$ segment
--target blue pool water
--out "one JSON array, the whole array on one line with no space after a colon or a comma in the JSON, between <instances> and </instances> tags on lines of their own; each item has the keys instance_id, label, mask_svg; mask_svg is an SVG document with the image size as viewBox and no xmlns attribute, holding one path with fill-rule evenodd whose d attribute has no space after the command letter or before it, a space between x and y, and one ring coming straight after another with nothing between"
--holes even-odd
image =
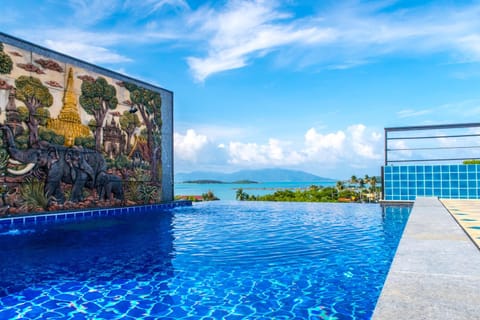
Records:
<instances>
[{"instance_id":1,"label":"blue pool water","mask_svg":"<svg viewBox=\"0 0 480 320\"><path fill-rule=\"evenodd\" d=\"M43 225L1 232L0 240L0 319L294 319L370 319L408 216L409 208L401 207L382 208L377 204L275 203L219 201L199 204L166 212L151 212L57 224Z\"/></svg>"}]
</instances>

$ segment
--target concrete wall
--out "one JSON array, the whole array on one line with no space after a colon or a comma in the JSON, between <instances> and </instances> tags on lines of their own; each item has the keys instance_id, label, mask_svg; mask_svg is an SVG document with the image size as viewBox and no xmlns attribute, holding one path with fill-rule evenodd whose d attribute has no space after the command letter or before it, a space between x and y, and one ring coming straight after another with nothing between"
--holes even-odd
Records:
<instances>
[{"instance_id":1,"label":"concrete wall","mask_svg":"<svg viewBox=\"0 0 480 320\"><path fill-rule=\"evenodd\" d=\"M0 193L3 197L0 203L0 214L12 215L26 213L84 208L150 204L173 200L173 92L7 35L0 32L0 124L3 140L0 146ZM26 161L19 163L8 142L9 131L16 149L25 153L36 151L38 155L32 171L24 173ZM56 182L52 166L58 165L62 160L73 174ZM94 165L88 158L98 154L106 164L103 168L84 169ZM43 189L44 196L49 200L48 205L42 204L42 199L29 199L34 189ZM100 174L106 177L106 184L100 184ZM115 192L115 186L124 192ZM65 159L64 154L74 155Z\"/></svg>"}]
</instances>

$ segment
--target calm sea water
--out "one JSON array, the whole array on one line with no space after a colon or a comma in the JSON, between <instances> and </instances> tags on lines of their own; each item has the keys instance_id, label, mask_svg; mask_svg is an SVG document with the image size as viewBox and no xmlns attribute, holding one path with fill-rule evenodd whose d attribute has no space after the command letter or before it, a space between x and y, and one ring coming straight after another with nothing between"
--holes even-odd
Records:
<instances>
[{"instance_id":1,"label":"calm sea water","mask_svg":"<svg viewBox=\"0 0 480 320\"><path fill-rule=\"evenodd\" d=\"M0 236L0 319L265 319L370 319L409 214L409 208L399 207L383 208L374 204L285 203L217 201L197 204L167 212L151 212L49 225L40 225L34 228L4 232Z\"/></svg>"},{"instance_id":2,"label":"calm sea water","mask_svg":"<svg viewBox=\"0 0 480 320\"><path fill-rule=\"evenodd\" d=\"M236 196L236 192L240 187L245 192L252 195L262 195L274 193L276 190L283 189L288 189L292 190L299 189L305 189L312 185L323 186L335 186L336 181L327 181L303 182L273 182L253 184L207 184L185 183L175 183L174 189L175 195L201 195L206 192L211 191L219 198L222 200L235 200Z\"/></svg>"}]
</instances>

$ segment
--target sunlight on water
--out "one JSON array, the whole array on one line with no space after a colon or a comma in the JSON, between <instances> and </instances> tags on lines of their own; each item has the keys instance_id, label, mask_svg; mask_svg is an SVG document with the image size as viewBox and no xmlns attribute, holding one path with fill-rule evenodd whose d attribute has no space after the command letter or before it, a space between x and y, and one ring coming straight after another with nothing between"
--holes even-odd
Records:
<instances>
[{"instance_id":1,"label":"sunlight on water","mask_svg":"<svg viewBox=\"0 0 480 320\"><path fill-rule=\"evenodd\" d=\"M8 230L9 236L0 237L0 265L2 272L0 283L0 319L10 318L121 319L161 318L168 319L368 319L372 314L409 213L409 208L384 208L371 204L282 203L217 201L176 209L170 212L153 212L49 225L40 225L34 231L17 229Z\"/></svg>"}]
</instances>

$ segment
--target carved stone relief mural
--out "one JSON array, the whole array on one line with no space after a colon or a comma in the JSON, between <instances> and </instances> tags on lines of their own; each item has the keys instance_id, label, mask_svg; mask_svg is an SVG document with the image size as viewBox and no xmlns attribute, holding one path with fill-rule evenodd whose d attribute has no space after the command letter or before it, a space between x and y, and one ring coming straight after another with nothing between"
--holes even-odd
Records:
<instances>
[{"instance_id":1,"label":"carved stone relief mural","mask_svg":"<svg viewBox=\"0 0 480 320\"><path fill-rule=\"evenodd\" d=\"M108 76L78 64L51 58L7 43L1 43L0 48L0 169L0 214L6 215L97 207L159 203L162 199L162 91L144 87L136 81Z\"/></svg>"}]
</instances>

